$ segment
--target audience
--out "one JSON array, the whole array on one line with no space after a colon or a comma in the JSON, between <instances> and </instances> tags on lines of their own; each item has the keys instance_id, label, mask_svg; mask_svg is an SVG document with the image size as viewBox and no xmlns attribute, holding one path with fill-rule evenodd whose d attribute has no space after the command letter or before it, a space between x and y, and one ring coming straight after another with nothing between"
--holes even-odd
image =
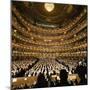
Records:
<instances>
[{"instance_id":1,"label":"audience","mask_svg":"<svg viewBox=\"0 0 90 90\"><path fill-rule=\"evenodd\" d=\"M19 86L20 87L11 86L14 88L36 88L51 87L64 86L79 85L87 85L87 60L83 60L78 62L79 63L75 62L71 63L73 64L73 68L71 65L70 67L70 63L71 61L67 63L62 61L62 59L60 63L60 60L37 60L39 59L32 61L26 61L26 63L24 63L24 61L22 61L23 63L21 66L21 63L17 63L17 61L14 61L13 64L12 75L12 77L19 77L23 76L24 77L25 75L29 77L33 76L37 77L37 79L36 83L31 86L28 86L27 84ZM74 81L68 79L68 76L72 74L78 74L78 75L80 79L79 83L77 80L77 79ZM27 66L27 68L25 65L27 63L28 63ZM15 72L15 75L13 75L14 74L13 72ZM29 65L31 65L30 67L29 69ZM33 64L30 63L32 62ZM22 67L24 66L25 66L26 67Z\"/></svg>"},{"instance_id":2,"label":"audience","mask_svg":"<svg viewBox=\"0 0 90 90\"><path fill-rule=\"evenodd\" d=\"M70 82L69 84L68 77L68 72L64 69L63 68L60 72L60 83L57 84L57 86L70 86L71 84Z\"/></svg>"},{"instance_id":3,"label":"audience","mask_svg":"<svg viewBox=\"0 0 90 90\"><path fill-rule=\"evenodd\" d=\"M46 80L44 76L44 74L40 73L38 76L37 82L35 86L36 88L40 88L47 87L48 86L48 82Z\"/></svg>"},{"instance_id":4,"label":"audience","mask_svg":"<svg viewBox=\"0 0 90 90\"><path fill-rule=\"evenodd\" d=\"M79 84L82 85L86 85L87 83L87 78L84 76L87 75L87 67L85 61L83 62L79 62L76 68L75 72L78 73L78 74L80 78L81 79Z\"/></svg>"},{"instance_id":5,"label":"audience","mask_svg":"<svg viewBox=\"0 0 90 90\"><path fill-rule=\"evenodd\" d=\"M25 76L25 72L29 69L31 68L37 63L38 59L34 59L32 60L25 60L19 61L21 60L15 61L13 61L12 64L12 70L11 71L12 77L24 77Z\"/></svg>"}]
</instances>

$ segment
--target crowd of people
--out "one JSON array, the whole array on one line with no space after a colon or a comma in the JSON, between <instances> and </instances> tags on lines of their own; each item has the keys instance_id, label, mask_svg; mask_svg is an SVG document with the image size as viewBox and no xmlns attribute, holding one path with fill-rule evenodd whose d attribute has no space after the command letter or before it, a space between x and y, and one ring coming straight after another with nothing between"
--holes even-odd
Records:
<instances>
[{"instance_id":1,"label":"crowd of people","mask_svg":"<svg viewBox=\"0 0 90 90\"><path fill-rule=\"evenodd\" d=\"M11 74L13 78L18 77L24 77L25 76L25 72L29 69L33 67L37 62L39 60L35 59L32 59L34 60L24 60L20 61L22 60L14 61L12 63Z\"/></svg>"},{"instance_id":2,"label":"crowd of people","mask_svg":"<svg viewBox=\"0 0 90 90\"><path fill-rule=\"evenodd\" d=\"M35 67L33 67L25 73L28 73L27 76L29 75L29 76L33 75L31 76L38 76L40 72L41 73L43 73L46 77L48 73L50 75L54 74L58 74L61 69L64 68L62 64L60 64L54 60L48 60L44 59L46 60L42 59L44 60L39 60L39 62L38 63L33 66Z\"/></svg>"},{"instance_id":3,"label":"crowd of people","mask_svg":"<svg viewBox=\"0 0 90 90\"><path fill-rule=\"evenodd\" d=\"M22 74L20 71L20 70L24 69L24 71L23 75L20 75L24 77L24 76L27 77L36 76L37 78L37 82L31 86L29 86L26 84L22 85L18 87L12 86L14 88L37 88L50 87L65 86L80 85L87 85L87 60L84 59L84 60L77 62L79 63L75 62L75 63L72 68L72 69L70 69L71 67L68 66L71 65L64 62L61 59L61 63L60 60L40 60L36 61L38 60L30 61L22 61L21 63L21 61L17 64L18 61L14 61L13 63L13 67L12 72L13 74L13 71L16 71L17 74L17 71ZM78 75L80 79L79 83L77 80L73 81L69 80L68 78L69 74L78 74ZM12 77L18 77L16 73L15 75L12 75ZM29 67L28 69L29 65L33 66L30 69ZM54 79L51 77L56 76ZM74 63L73 61L72 64ZM35 65L32 65L33 64Z\"/></svg>"}]
</instances>

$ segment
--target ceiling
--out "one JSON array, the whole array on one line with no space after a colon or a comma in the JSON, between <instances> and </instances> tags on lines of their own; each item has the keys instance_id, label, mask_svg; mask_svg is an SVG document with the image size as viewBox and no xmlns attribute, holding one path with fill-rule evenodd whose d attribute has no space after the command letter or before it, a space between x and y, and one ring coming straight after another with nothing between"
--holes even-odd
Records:
<instances>
[{"instance_id":1,"label":"ceiling","mask_svg":"<svg viewBox=\"0 0 90 90\"><path fill-rule=\"evenodd\" d=\"M63 4L56 4L55 2L54 6L54 10L50 12L47 11L44 6L45 3L41 3L35 2L37 3L31 2L25 2L17 1L19 2L13 1L13 5L17 6L16 7L25 19L29 21L30 22L31 22L35 25L37 25L45 27L63 27L69 24L68 23L68 22L73 19L80 14L80 11L81 13L83 9L84 7L85 6L75 5L71 5L67 4L69 5Z\"/></svg>"}]
</instances>

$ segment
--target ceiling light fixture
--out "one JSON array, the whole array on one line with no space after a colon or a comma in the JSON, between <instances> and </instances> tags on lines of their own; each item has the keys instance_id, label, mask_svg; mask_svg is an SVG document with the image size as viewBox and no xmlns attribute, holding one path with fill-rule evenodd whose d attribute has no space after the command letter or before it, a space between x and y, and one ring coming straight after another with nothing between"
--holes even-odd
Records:
<instances>
[{"instance_id":1,"label":"ceiling light fixture","mask_svg":"<svg viewBox=\"0 0 90 90\"><path fill-rule=\"evenodd\" d=\"M44 5L45 9L49 12L52 12L54 10L55 6L53 3L45 3Z\"/></svg>"}]
</instances>

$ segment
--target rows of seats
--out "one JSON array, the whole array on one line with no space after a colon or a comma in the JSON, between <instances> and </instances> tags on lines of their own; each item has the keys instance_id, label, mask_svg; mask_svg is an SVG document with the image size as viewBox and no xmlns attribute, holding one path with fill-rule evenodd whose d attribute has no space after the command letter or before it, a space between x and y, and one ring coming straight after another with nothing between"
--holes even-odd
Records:
<instances>
[{"instance_id":1,"label":"rows of seats","mask_svg":"<svg viewBox=\"0 0 90 90\"><path fill-rule=\"evenodd\" d=\"M65 63L68 61L64 62L61 60L61 63L59 59L58 61L56 60L39 60L33 67L28 69L27 71L26 69L25 76L26 77L35 77L33 76L37 77L37 82L35 83L31 86L27 85L29 84L22 85L18 87L13 86L13 88L37 88L44 87L48 87L53 86L51 87L55 86L53 87L58 86L62 86L77 85L86 85L87 83L87 60L83 60L76 63L75 61L75 67L73 66L75 68L71 69L74 71L70 73L70 69L67 69L71 66L69 66L71 64ZM73 81L68 79L68 76L73 74L77 74L78 75L80 80L79 79L79 83L77 79ZM53 76L57 77L53 80L52 76ZM27 61L27 63L31 63L31 61ZM24 62L24 60L22 65L23 67ZM68 67L66 66L68 65ZM18 64L19 66L19 63Z\"/></svg>"},{"instance_id":2,"label":"rows of seats","mask_svg":"<svg viewBox=\"0 0 90 90\"><path fill-rule=\"evenodd\" d=\"M27 69L33 67L33 65L37 62L36 58L35 60L25 60L19 61L21 60L15 61L13 61L12 64L12 70L11 71L12 77L23 77L26 71L27 70L29 70Z\"/></svg>"},{"instance_id":3,"label":"rows of seats","mask_svg":"<svg viewBox=\"0 0 90 90\"><path fill-rule=\"evenodd\" d=\"M76 67L81 61L78 62L78 60L73 60L73 63L72 60L64 60L64 62L61 58L61 60L47 60L45 59L41 60L43 59L38 60L40 61L36 60L31 61L33 60L27 60L17 61L13 61L12 68L12 77L21 77L17 75L19 74L17 73L19 73L23 70L24 70L23 75L20 76L30 76L28 77L33 76L37 76L41 73L42 73L46 76L49 75L50 76L54 74L58 75L59 74L61 69L64 69L71 74L73 73L72 70L75 69L76 69Z\"/></svg>"},{"instance_id":4,"label":"rows of seats","mask_svg":"<svg viewBox=\"0 0 90 90\"><path fill-rule=\"evenodd\" d=\"M26 75L31 76L31 75L35 76L33 75L38 76L40 74L38 73L43 73L45 75L49 74L49 75L58 73L56 74L58 74L61 69L64 68L62 64L60 64L54 60L39 60L39 61L35 66L34 64L34 68L33 66L29 71L25 72L29 74Z\"/></svg>"}]
</instances>

